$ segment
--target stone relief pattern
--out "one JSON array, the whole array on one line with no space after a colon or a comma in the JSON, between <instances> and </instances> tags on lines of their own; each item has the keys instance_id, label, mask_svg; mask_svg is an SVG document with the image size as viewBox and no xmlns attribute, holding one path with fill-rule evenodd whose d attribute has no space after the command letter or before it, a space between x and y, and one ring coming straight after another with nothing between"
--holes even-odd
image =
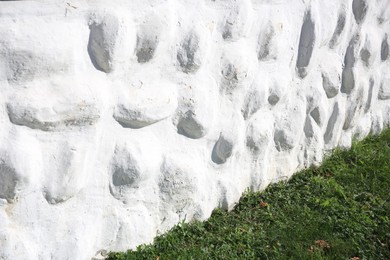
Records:
<instances>
[{"instance_id":1,"label":"stone relief pattern","mask_svg":"<svg viewBox=\"0 0 390 260\"><path fill-rule=\"evenodd\" d=\"M261 190L270 183L288 178L296 171L322 161L324 153L337 146L349 147L353 139L379 132L390 123L390 79L389 52L390 8L386 0L310 1L264 0L204 0L200 1L148 0L111 3L100 1L48 2L44 1L28 2L9 1L0 3L0 139L0 259L90 258L100 249L123 250L152 241L153 237L169 229L181 220L207 219L215 207L232 209L245 189Z\"/></svg>"}]
</instances>

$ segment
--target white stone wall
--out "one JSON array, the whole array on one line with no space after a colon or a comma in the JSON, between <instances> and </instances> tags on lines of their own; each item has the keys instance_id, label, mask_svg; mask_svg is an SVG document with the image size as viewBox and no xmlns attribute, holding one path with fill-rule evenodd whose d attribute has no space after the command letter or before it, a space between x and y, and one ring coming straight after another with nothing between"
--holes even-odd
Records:
<instances>
[{"instance_id":1,"label":"white stone wall","mask_svg":"<svg viewBox=\"0 0 390 260\"><path fill-rule=\"evenodd\" d=\"M232 208L246 189L261 190L270 183L288 178L297 170L321 162L325 152L337 146L349 147L352 139L380 132L390 122L390 63L389 59L390 25L390 2L386 0L145 0L80 1L0 1L0 259L90 259L100 249L123 250L151 242L154 237L182 220L206 220L215 207Z\"/></svg>"}]
</instances>

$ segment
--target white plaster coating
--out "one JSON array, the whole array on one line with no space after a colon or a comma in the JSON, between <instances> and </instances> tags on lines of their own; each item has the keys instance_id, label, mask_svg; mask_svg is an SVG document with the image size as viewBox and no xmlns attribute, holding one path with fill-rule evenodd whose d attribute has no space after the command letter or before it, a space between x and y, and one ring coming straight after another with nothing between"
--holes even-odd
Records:
<instances>
[{"instance_id":1,"label":"white plaster coating","mask_svg":"<svg viewBox=\"0 0 390 260\"><path fill-rule=\"evenodd\" d=\"M324 153L337 146L349 147L353 138L362 138L370 133L378 133L390 123L390 60L389 56L390 2L386 0L159 0L110 1L43 0L39 1L0 1L0 259L87 259L104 254L105 250L125 250L150 241L180 221L206 220L216 206L231 209L246 189L261 190L271 183L288 178L296 171L322 161Z\"/></svg>"}]
</instances>

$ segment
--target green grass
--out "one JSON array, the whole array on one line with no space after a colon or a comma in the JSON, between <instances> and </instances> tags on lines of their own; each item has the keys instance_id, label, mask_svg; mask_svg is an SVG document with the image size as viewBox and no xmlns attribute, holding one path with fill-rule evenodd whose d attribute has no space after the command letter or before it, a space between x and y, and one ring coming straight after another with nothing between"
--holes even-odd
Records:
<instances>
[{"instance_id":1,"label":"green grass","mask_svg":"<svg viewBox=\"0 0 390 260\"><path fill-rule=\"evenodd\" d=\"M232 212L226 212L219 209L215 210L210 219L205 222L181 223L167 233L156 238L153 244L139 246L136 251L129 250L125 253L110 253L110 259L156 259L157 255L160 259L290 259L349 259L356 257L363 259L390 259L390 128L378 136L371 136L360 142L356 142L349 151L336 150L323 162L322 166L297 173L287 182L272 185L260 193L247 192Z\"/></svg>"}]
</instances>

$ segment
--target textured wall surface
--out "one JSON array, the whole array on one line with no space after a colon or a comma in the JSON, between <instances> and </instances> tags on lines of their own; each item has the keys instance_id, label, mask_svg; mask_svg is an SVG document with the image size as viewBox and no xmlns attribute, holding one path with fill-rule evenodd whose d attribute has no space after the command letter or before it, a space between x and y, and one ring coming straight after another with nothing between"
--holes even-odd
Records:
<instances>
[{"instance_id":1,"label":"textured wall surface","mask_svg":"<svg viewBox=\"0 0 390 260\"><path fill-rule=\"evenodd\" d=\"M122 250L153 241L153 237L183 220L207 219L215 207L232 208L246 188L261 190L272 182L285 179L298 170L321 162L325 152L337 146L349 147L353 139L380 132L390 122L390 2L386 0L167 0L66 1L0 1L0 259L91 259L100 249Z\"/></svg>"}]
</instances>

